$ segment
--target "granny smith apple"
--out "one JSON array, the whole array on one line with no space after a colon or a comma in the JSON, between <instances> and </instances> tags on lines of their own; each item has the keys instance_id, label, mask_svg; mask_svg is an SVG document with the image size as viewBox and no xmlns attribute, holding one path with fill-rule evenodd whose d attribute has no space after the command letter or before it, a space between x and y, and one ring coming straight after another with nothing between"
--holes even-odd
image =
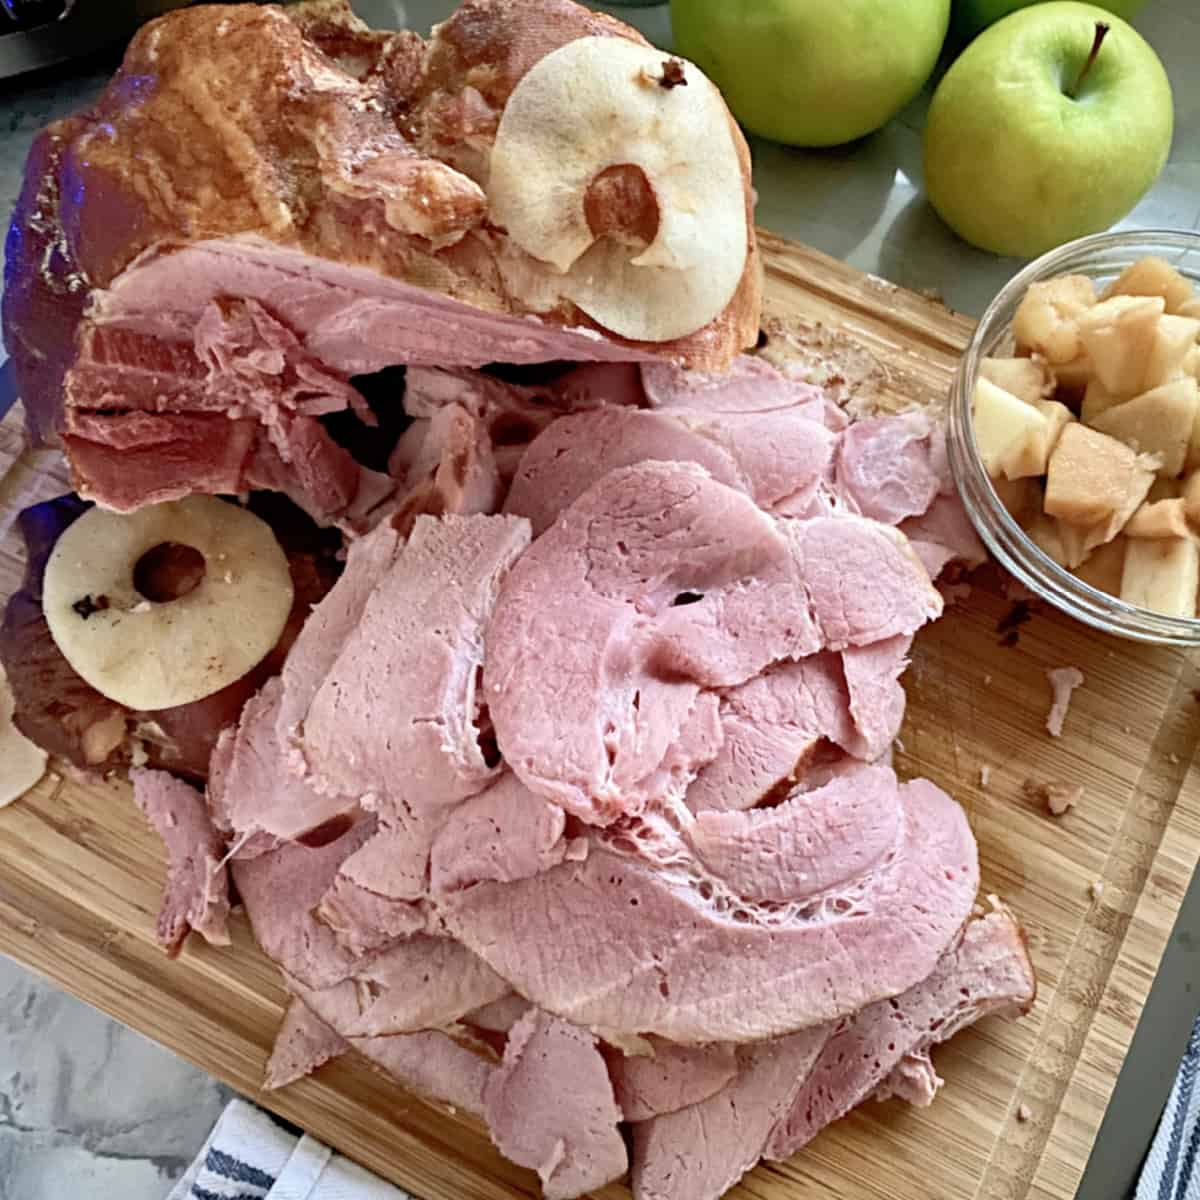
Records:
<instances>
[{"instance_id":1,"label":"granny smith apple","mask_svg":"<svg viewBox=\"0 0 1200 1200\"><path fill-rule=\"evenodd\" d=\"M957 42L963 43L974 37L985 28L1014 11L1046 0L954 0L952 12L952 31ZM1145 0L1096 0L1099 6L1126 20L1131 20L1144 5Z\"/></svg>"},{"instance_id":2,"label":"granny smith apple","mask_svg":"<svg viewBox=\"0 0 1200 1200\"><path fill-rule=\"evenodd\" d=\"M933 96L924 137L925 186L934 208L963 239L996 254L1032 257L1073 238L1105 229L1127 214L1158 177L1168 158L1173 128L1172 92L1164 68L1152 49L1132 27L1103 9L1071 0L1048 0L1007 16L973 41L945 75Z\"/></svg>"},{"instance_id":3,"label":"granny smith apple","mask_svg":"<svg viewBox=\"0 0 1200 1200\"><path fill-rule=\"evenodd\" d=\"M921 89L935 65L948 28L951 0L734 0L671 0L671 15L676 49L699 65L720 88L735 115L748 130L771 139L799 146L832 146L854 140L881 127Z\"/></svg>"}]
</instances>

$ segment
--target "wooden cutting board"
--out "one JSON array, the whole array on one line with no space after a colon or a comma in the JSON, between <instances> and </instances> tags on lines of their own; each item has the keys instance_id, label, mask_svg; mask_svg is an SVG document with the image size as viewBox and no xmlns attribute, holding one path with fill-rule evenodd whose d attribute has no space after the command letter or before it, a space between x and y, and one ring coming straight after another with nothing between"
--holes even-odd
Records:
<instances>
[{"instance_id":1,"label":"wooden cutting board","mask_svg":"<svg viewBox=\"0 0 1200 1200\"><path fill-rule=\"evenodd\" d=\"M980 844L985 890L1003 895L1024 921L1042 984L1036 1008L1018 1024L992 1020L959 1036L936 1055L948 1085L930 1110L870 1102L786 1165L758 1168L732 1195L742 1200L791 1200L815 1194L857 1200L951 1200L1073 1196L1200 849L1200 781L1192 764L1200 721L1200 677L1188 654L1105 638L1052 612L1036 609L1011 647L996 628L1011 608L994 568L984 568L969 596L918 637L907 682L909 705L898 768L932 778L965 804ZM125 783L85 784L53 771L23 800L0 813L0 949L173 1050L425 1200L485 1200L538 1195L535 1177L502 1161L479 1127L408 1097L352 1055L281 1093L261 1093L258 1084L285 998L273 967L258 953L240 916L234 921L232 948L216 950L194 942L172 963L154 945L153 929L163 872L160 847L136 812ZM766 235L769 312L875 367L891 402L940 403L972 325L933 301L866 276L813 251ZM19 585L21 552L7 526L16 507L64 490L56 456L20 456L19 428L11 415L0 432L0 598ZM1087 675L1058 741L1043 729L1050 698L1046 669L1075 664ZM1079 781L1086 795L1077 809L1056 821L1023 795L1025 782ZM604 1197L628 1196L616 1185Z\"/></svg>"}]
</instances>

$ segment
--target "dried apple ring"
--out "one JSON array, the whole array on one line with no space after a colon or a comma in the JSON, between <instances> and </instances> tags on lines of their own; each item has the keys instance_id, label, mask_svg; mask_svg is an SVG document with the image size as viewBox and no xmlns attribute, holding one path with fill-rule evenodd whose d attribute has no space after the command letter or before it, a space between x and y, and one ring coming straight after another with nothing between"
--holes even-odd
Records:
<instances>
[{"instance_id":1,"label":"dried apple ring","mask_svg":"<svg viewBox=\"0 0 1200 1200\"><path fill-rule=\"evenodd\" d=\"M563 276L557 290L607 330L633 340L661 343L691 334L716 318L732 300L746 267L748 251L745 181L731 121L719 92L698 68L650 47L617 37L588 37L574 40L540 60L517 84L503 111L492 152L488 193L491 216L520 248ZM648 239L613 236L589 199L611 179L614 167L639 171L656 214L633 223L647 228ZM638 202L638 184L608 190L618 204L622 193Z\"/></svg>"},{"instance_id":2,"label":"dried apple ring","mask_svg":"<svg viewBox=\"0 0 1200 1200\"><path fill-rule=\"evenodd\" d=\"M274 647L282 632L294 599L287 558L268 525L248 510L210 496L195 496L122 514L94 506L63 532L48 560L43 581L43 611L55 642L76 673L104 696L137 711L158 710L190 703L215 693L246 674ZM154 578L154 560L174 568Z\"/></svg>"}]
</instances>

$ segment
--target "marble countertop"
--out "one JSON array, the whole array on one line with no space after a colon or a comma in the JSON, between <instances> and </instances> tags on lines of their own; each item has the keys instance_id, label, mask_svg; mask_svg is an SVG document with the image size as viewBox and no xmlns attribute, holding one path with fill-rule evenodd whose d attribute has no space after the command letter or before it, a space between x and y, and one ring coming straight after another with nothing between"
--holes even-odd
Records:
<instances>
[{"instance_id":1,"label":"marble countertop","mask_svg":"<svg viewBox=\"0 0 1200 1200\"><path fill-rule=\"evenodd\" d=\"M227 1089L158 1047L0 957L0 1200L77 1200L78 1196L160 1200L197 1151L228 1097ZM760 224L904 286L937 292L951 308L977 316L1020 264L974 251L948 233L921 195L920 131L929 97L921 96L881 132L848 148L811 154L756 141L753 147ZM1200 1001L1191 981L1200 986L1200 884L1193 883L1122 1074L1079 1195L1086 1200L1106 1200L1126 1193L1148 1144ZM1170 162L1158 183L1124 225L1200 228L1200 11L1191 0L1152 0L1136 24L1163 58L1176 90L1176 138ZM89 100L113 67L111 62L0 84L0 211L10 210L19 186L24 155L37 128ZM422 31L453 9L453 0L353 0L360 13L377 26L407 24ZM598 4L634 22L657 44L670 45L667 7L629 8Z\"/></svg>"}]
</instances>

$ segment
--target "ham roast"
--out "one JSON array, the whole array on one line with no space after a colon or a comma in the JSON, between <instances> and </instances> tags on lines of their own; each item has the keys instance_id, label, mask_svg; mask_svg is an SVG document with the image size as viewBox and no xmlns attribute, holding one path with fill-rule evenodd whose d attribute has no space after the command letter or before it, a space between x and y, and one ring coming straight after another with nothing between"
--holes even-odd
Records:
<instances>
[{"instance_id":1,"label":"ham roast","mask_svg":"<svg viewBox=\"0 0 1200 1200\"><path fill-rule=\"evenodd\" d=\"M983 556L949 478L942 432L922 413L851 421L824 389L744 351L758 336L761 297L747 147L718 99L709 140L732 139L722 212L737 215L737 273L701 325L669 339L619 337L566 296L567 265L534 257L496 189L514 111L543 202L558 195L546 162L575 170L596 129L563 140L571 103L527 115L553 61L592 62L577 91L592 96L608 65L637 61L638 104L686 118L709 85L617 21L564 0L469 0L430 36L368 30L341 0L191 7L145 26L101 98L37 138L9 238L3 326L32 435L64 449L79 494L25 513L29 577L7 608L0 646L24 730L49 749L102 772L142 760L134 791L170 859L158 934L173 954L191 930L220 943L230 902L239 901L292 998L266 1077L277 1088L352 1050L410 1090L482 1118L502 1153L539 1173L546 1197L568 1200L629 1173L636 1200L716 1200L761 1158L785 1158L871 1095L928 1105L939 1089L932 1047L978 1017L1026 1011L1036 987L1019 923L1002 905L978 909L979 855L962 807L928 780L900 780L891 765L912 638L942 611L937 576ZM267 517L290 557L296 602L285 636L257 668L224 693L162 713L129 713L86 686L57 651L41 613L42 571L56 537L89 501L126 511L196 492L240 496ZM636 269L672 216L638 147L618 144L618 159L584 181L567 224L626 287L631 311L655 294ZM655 121L651 159L682 122Z\"/></svg>"}]
</instances>

